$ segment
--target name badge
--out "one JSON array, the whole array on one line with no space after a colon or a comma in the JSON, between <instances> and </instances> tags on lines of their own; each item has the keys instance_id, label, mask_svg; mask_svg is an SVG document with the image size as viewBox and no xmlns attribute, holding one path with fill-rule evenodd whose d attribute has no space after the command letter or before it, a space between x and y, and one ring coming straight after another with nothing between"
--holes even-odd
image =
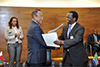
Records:
<instances>
[{"instance_id":1,"label":"name badge","mask_svg":"<svg viewBox=\"0 0 100 67\"><path fill-rule=\"evenodd\" d=\"M74 37L72 36L70 36L70 39L74 39Z\"/></svg>"}]
</instances>

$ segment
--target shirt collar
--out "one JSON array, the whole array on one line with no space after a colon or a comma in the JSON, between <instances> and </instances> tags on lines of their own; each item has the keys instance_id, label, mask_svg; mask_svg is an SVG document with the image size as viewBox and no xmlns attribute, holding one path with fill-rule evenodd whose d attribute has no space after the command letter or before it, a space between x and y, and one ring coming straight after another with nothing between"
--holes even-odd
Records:
<instances>
[{"instance_id":1,"label":"shirt collar","mask_svg":"<svg viewBox=\"0 0 100 67\"><path fill-rule=\"evenodd\" d=\"M32 21L33 21L37 24L39 25L33 18Z\"/></svg>"},{"instance_id":2,"label":"shirt collar","mask_svg":"<svg viewBox=\"0 0 100 67\"><path fill-rule=\"evenodd\" d=\"M74 27L77 22L76 22L72 24L73 25L69 24L69 27L70 25L72 26L71 29Z\"/></svg>"},{"instance_id":3,"label":"shirt collar","mask_svg":"<svg viewBox=\"0 0 100 67\"><path fill-rule=\"evenodd\" d=\"M16 25L15 27L12 26L12 28L13 28L17 29Z\"/></svg>"},{"instance_id":4,"label":"shirt collar","mask_svg":"<svg viewBox=\"0 0 100 67\"><path fill-rule=\"evenodd\" d=\"M94 34L92 35L98 35L96 34L92 33Z\"/></svg>"}]
</instances>

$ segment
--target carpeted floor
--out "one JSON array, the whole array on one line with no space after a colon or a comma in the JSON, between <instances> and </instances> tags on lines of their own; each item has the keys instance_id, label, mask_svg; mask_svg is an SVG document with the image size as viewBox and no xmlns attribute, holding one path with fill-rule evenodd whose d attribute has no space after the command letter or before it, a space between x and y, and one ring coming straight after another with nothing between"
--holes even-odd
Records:
<instances>
[{"instance_id":1,"label":"carpeted floor","mask_svg":"<svg viewBox=\"0 0 100 67\"><path fill-rule=\"evenodd\" d=\"M59 66L59 62L62 62L60 61L53 61L55 62L54 65L55 66L50 65L52 66L42 66L44 67L66 67L64 66ZM91 60L89 60L88 65L88 67L95 67ZM22 62L20 65L20 67L23 67L28 67L25 63L24 66L23 65L23 64ZM98 64L97 67L100 67L100 64ZM6 66L8 67L8 65ZM2 67L1 65L0 67ZM99 60L99 62L100 62L100 61ZM14 67L15 67L15 66L14 65Z\"/></svg>"}]
</instances>

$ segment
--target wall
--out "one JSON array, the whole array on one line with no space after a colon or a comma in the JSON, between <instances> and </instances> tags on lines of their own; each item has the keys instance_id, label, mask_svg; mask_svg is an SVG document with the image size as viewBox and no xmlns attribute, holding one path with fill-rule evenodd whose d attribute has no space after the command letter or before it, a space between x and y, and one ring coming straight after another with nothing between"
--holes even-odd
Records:
<instances>
[{"instance_id":1,"label":"wall","mask_svg":"<svg viewBox=\"0 0 100 67\"><path fill-rule=\"evenodd\" d=\"M85 27L84 40L87 41L87 38L89 34L91 34L93 29L96 28L97 28L99 32L97 33L100 33L100 23L99 25L100 19L100 15L99 11L100 13L100 8L40 8L42 11L44 15L44 19L42 24L41 25L41 26L45 33L46 33L52 29L56 28L58 26L63 23L65 24L63 25L67 24L66 19L66 15L69 11L73 10L78 12L79 16L78 22L83 26ZM19 20L19 24L22 28L23 30L24 38L22 44L23 44L22 48L21 61L22 62L26 60L27 60L27 40L26 36L28 24L29 24L32 18L31 17L31 12L35 9L37 8L34 7L0 7L0 51L3 51L3 54L4 56L7 61L9 60L9 56L7 50L7 45L6 41L4 37L4 33L5 27L9 26L8 25L9 19L13 16L17 17ZM53 59L55 57L62 57L63 46L62 48L61 46L60 50L52 50L52 55ZM58 30L57 31L58 36L60 36L61 32L62 32L62 28L61 28Z\"/></svg>"}]
</instances>

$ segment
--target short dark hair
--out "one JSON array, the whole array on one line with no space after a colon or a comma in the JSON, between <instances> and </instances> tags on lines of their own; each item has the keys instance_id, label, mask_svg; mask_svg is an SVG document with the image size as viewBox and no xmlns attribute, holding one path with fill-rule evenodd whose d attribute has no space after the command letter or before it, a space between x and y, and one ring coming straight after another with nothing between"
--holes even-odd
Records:
<instances>
[{"instance_id":1,"label":"short dark hair","mask_svg":"<svg viewBox=\"0 0 100 67\"><path fill-rule=\"evenodd\" d=\"M73 13L72 17L77 19L76 20L77 22L78 18L78 13L75 11L69 11L69 13Z\"/></svg>"},{"instance_id":2,"label":"short dark hair","mask_svg":"<svg viewBox=\"0 0 100 67\"><path fill-rule=\"evenodd\" d=\"M13 19L16 19L17 21L16 27L19 29L18 19L15 17L11 17L8 23L8 24L11 30L12 28L12 23L11 23Z\"/></svg>"},{"instance_id":3,"label":"short dark hair","mask_svg":"<svg viewBox=\"0 0 100 67\"><path fill-rule=\"evenodd\" d=\"M35 14L37 17L37 12L42 10L39 9L36 9L32 12L31 16L32 14L32 19Z\"/></svg>"}]
</instances>

